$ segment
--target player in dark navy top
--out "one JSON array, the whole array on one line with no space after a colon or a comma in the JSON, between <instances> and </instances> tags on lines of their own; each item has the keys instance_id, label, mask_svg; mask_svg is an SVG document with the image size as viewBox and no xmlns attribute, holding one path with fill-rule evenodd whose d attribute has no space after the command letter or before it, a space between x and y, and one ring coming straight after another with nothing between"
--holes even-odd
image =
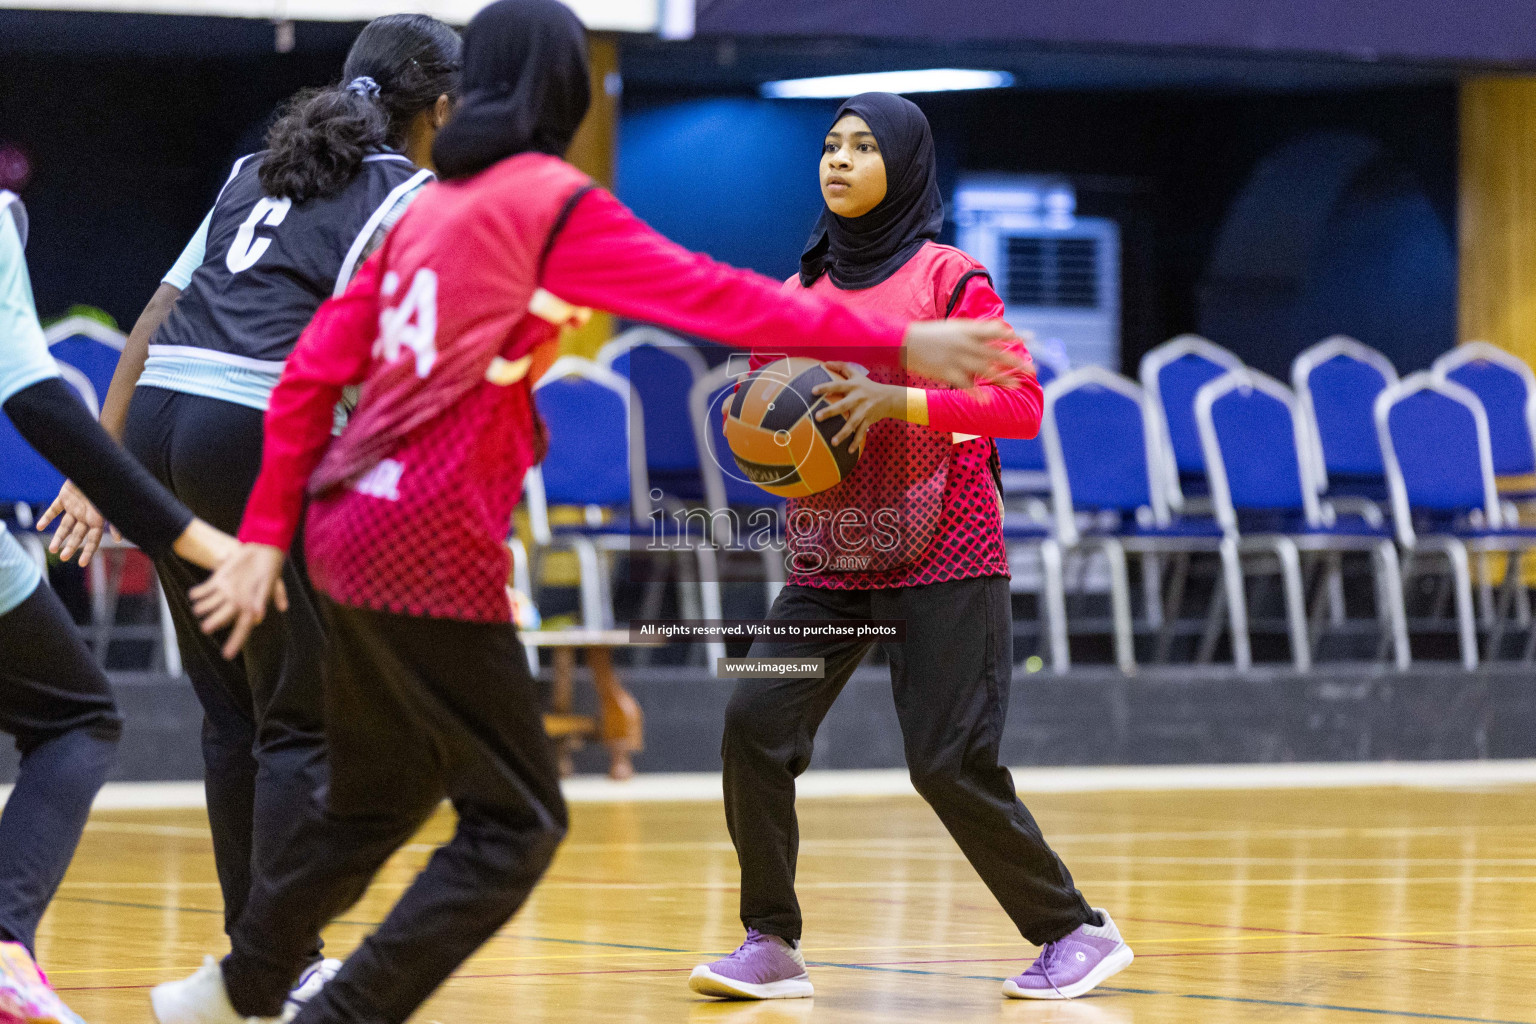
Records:
<instances>
[{"instance_id":1,"label":"player in dark navy top","mask_svg":"<svg viewBox=\"0 0 1536 1024\"><path fill-rule=\"evenodd\" d=\"M382 222L395 216L432 175L398 152L376 152L361 156L352 180L341 189L296 202L292 196L271 196L264 180L272 176L270 151L240 158L210 213L203 242L203 258L182 287L183 296L150 341L147 362L138 383L226 400L264 410L268 396L296 339L322 301L343 291ZM352 102L373 103L366 92L379 86L362 83L351 87Z\"/></svg>"},{"instance_id":2,"label":"player in dark navy top","mask_svg":"<svg viewBox=\"0 0 1536 1024\"><path fill-rule=\"evenodd\" d=\"M348 54L340 83L296 95L268 134L268 148L237 161L205 221L131 333L103 409L103 424L199 517L231 531L237 527L261 464L264 410L291 348L321 302L340 292L420 187L433 177L427 163L436 129L446 122L458 89L461 42L452 28L424 15L395 15L366 26ZM271 617L240 659L227 662L198 627L186 593L207 574L174 556L155 560L175 622L184 665L206 712L203 742L208 809L228 929L301 821L318 810L327 780L320 676L325 639L301 556L291 559L284 581L290 605L285 615ZM313 963L294 995L307 997L338 964L320 961L318 933L313 935ZM62 526L74 532L84 518L87 552L100 536L101 518L89 509Z\"/></svg>"}]
</instances>

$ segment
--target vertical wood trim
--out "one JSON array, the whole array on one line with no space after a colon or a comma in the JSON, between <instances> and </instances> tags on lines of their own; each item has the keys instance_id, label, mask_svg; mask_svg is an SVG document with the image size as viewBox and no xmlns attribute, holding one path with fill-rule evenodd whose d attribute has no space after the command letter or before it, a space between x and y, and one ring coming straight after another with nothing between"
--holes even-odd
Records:
<instances>
[{"instance_id":1,"label":"vertical wood trim","mask_svg":"<svg viewBox=\"0 0 1536 1024\"><path fill-rule=\"evenodd\" d=\"M567 159L601 185L609 189L613 188L619 101L618 95L610 95L607 86L610 74L617 76L619 69L619 51L616 39L612 35L594 34L589 38L589 52L592 104L568 151ZM612 316L598 311L584 327L566 332L561 341L561 353L591 357L613 334Z\"/></svg>"},{"instance_id":2,"label":"vertical wood trim","mask_svg":"<svg viewBox=\"0 0 1536 1024\"><path fill-rule=\"evenodd\" d=\"M1462 84L1460 108L1459 279L1458 315L1460 340L1487 340L1536 365L1536 77L1471 79Z\"/></svg>"}]
</instances>

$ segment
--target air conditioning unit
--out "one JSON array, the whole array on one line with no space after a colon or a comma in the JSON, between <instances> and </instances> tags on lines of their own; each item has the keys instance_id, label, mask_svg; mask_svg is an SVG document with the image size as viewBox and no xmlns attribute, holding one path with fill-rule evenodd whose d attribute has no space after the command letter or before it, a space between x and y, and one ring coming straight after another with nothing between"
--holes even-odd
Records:
<instances>
[{"instance_id":1,"label":"air conditioning unit","mask_svg":"<svg viewBox=\"0 0 1536 1024\"><path fill-rule=\"evenodd\" d=\"M987 267L1005 304L1008 321L1018 330L1031 332L1042 355L1056 354L1071 366L1097 365L1120 370L1120 329L1119 230L1113 220L1075 216L1075 192L1065 179L1034 176L971 175L962 177L954 203L958 246Z\"/></svg>"}]
</instances>

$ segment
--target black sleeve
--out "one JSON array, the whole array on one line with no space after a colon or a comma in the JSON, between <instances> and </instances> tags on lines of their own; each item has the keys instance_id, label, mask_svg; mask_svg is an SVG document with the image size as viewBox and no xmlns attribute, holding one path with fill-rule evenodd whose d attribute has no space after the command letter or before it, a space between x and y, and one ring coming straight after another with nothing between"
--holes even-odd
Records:
<instances>
[{"instance_id":1,"label":"black sleeve","mask_svg":"<svg viewBox=\"0 0 1536 1024\"><path fill-rule=\"evenodd\" d=\"M163 557L192 520L193 514L151 476L149 472L115 442L93 418L74 390L59 377L44 380L15 393L2 407L19 433L48 461L72 480L120 531L152 557Z\"/></svg>"}]
</instances>

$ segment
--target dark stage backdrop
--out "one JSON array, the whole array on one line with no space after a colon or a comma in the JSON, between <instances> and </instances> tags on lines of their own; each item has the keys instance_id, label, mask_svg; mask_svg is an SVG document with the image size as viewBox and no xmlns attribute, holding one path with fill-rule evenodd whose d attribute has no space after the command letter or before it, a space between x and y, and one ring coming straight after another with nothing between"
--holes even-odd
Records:
<instances>
[{"instance_id":1,"label":"dark stage backdrop","mask_svg":"<svg viewBox=\"0 0 1536 1024\"><path fill-rule=\"evenodd\" d=\"M19 190L32 218L27 252L39 314L48 320L78 303L101 307L128 329L205 214L236 157L261 148L264 130L279 103L301 87L323 84L337 76L357 26L299 24L296 50L283 54L274 52L271 25L230 19L172 18L26 18L0 11L0 144L24 151L31 166L30 180ZM192 46L188 35L201 29L204 46ZM120 48L113 48L110 29L117 31Z\"/></svg>"},{"instance_id":2,"label":"dark stage backdrop","mask_svg":"<svg viewBox=\"0 0 1536 1024\"><path fill-rule=\"evenodd\" d=\"M1031 43L1079 47L1179 47L1267 52L1327 54L1351 59L1525 65L1536 63L1536 15L1529 0L1192 0L892 0L698 0L697 30L700 35L826 36L943 41Z\"/></svg>"}]
</instances>

